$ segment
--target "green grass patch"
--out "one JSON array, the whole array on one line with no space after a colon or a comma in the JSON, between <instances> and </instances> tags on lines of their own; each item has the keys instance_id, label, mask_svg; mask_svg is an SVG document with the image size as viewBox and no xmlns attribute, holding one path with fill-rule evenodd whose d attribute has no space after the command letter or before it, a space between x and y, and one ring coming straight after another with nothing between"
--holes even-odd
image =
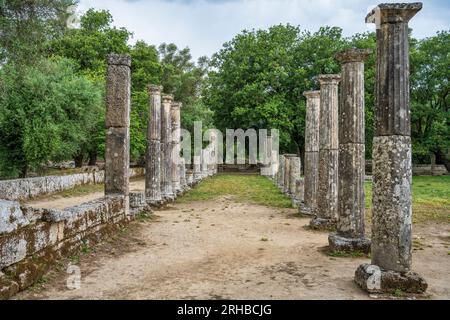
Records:
<instances>
[{"instance_id":1,"label":"green grass patch","mask_svg":"<svg viewBox=\"0 0 450 320\"><path fill-rule=\"evenodd\" d=\"M272 181L265 177L257 175L220 174L203 181L183 196L176 200L180 203L195 201L200 201L211 200L223 196L232 196L235 201L243 203L248 203L271 206L281 208L291 208L291 199L287 197L279 191Z\"/></svg>"},{"instance_id":2,"label":"green grass patch","mask_svg":"<svg viewBox=\"0 0 450 320\"><path fill-rule=\"evenodd\" d=\"M420 223L426 221L433 221L450 223L450 176L414 176L412 188L413 196L413 223ZM366 203L366 215L370 224L372 200L372 184L370 181L366 181L365 185Z\"/></svg>"}]
</instances>

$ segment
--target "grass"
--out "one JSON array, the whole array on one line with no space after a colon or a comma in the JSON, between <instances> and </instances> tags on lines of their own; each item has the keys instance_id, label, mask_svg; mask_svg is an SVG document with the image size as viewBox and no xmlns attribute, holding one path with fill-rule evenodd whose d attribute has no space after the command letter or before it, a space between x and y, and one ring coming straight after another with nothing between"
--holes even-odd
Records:
<instances>
[{"instance_id":1,"label":"grass","mask_svg":"<svg viewBox=\"0 0 450 320\"><path fill-rule=\"evenodd\" d=\"M223 196L231 196L236 201L242 203L248 203L271 206L281 208L291 208L291 200L279 191L272 181L263 176L255 175L220 174L202 182L182 197L177 200L180 204L193 201L202 201L211 200Z\"/></svg>"},{"instance_id":2,"label":"grass","mask_svg":"<svg viewBox=\"0 0 450 320\"><path fill-rule=\"evenodd\" d=\"M413 179L412 192L413 190L413 223L421 223L425 221L433 221L450 223L450 176L415 176ZM370 212L372 201L372 185L370 181L365 182L366 206L366 215L369 223L370 222L371 212Z\"/></svg>"}]
</instances>

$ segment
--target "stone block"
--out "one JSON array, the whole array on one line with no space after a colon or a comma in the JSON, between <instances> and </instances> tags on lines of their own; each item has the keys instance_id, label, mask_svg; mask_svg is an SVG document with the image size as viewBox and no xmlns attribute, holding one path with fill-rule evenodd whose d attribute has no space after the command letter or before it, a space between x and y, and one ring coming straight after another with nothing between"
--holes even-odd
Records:
<instances>
[{"instance_id":1,"label":"stone block","mask_svg":"<svg viewBox=\"0 0 450 320\"><path fill-rule=\"evenodd\" d=\"M105 169L105 194L122 194L127 195L129 191L129 128L109 128L106 133Z\"/></svg>"}]
</instances>

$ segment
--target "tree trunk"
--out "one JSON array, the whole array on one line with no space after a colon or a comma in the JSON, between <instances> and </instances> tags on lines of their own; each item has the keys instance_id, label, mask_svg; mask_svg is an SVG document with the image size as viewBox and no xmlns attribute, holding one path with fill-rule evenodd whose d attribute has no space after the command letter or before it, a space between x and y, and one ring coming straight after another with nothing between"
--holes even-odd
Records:
<instances>
[{"instance_id":1,"label":"tree trunk","mask_svg":"<svg viewBox=\"0 0 450 320\"><path fill-rule=\"evenodd\" d=\"M441 164L443 164L446 168L449 173L450 171L450 161L447 159L445 154L444 154L440 151L434 153L436 157L436 163Z\"/></svg>"},{"instance_id":2,"label":"tree trunk","mask_svg":"<svg viewBox=\"0 0 450 320\"><path fill-rule=\"evenodd\" d=\"M25 164L22 168L21 170L20 177L21 178L26 178L28 173L28 166Z\"/></svg>"},{"instance_id":3,"label":"tree trunk","mask_svg":"<svg viewBox=\"0 0 450 320\"><path fill-rule=\"evenodd\" d=\"M88 165L91 166L96 166L97 158L98 154L96 149L95 151L93 151L89 152L89 160Z\"/></svg>"},{"instance_id":4,"label":"tree trunk","mask_svg":"<svg viewBox=\"0 0 450 320\"><path fill-rule=\"evenodd\" d=\"M75 162L75 166L76 168L80 168L84 165L83 164L84 155L82 154L75 156L74 160Z\"/></svg>"}]
</instances>

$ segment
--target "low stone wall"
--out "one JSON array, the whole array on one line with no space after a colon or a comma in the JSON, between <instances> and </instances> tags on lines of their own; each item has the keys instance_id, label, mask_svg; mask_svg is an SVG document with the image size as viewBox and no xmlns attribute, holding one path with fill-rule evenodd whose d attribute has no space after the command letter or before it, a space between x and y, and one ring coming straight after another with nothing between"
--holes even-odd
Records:
<instances>
[{"instance_id":1,"label":"low stone wall","mask_svg":"<svg viewBox=\"0 0 450 320\"><path fill-rule=\"evenodd\" d=\"M44 209L34 209L30 207L21 206L18 202L0 200L0 299L6 299L33 284L36 280L47 272L50 267L57 259L72 254L82 245L91 245L97 242L104 236L112 233L132 219L129 213L129 204L127 198L120 196L108 196L100 199L62 210Z\"/></svg>"},{"instance_id":2,"label":"low stone wall","mask_svg":"<svg viewBox=\"0 0 450 320\"><path fill-rule=\"evenodd\" d=\"M413 165L412 169L413 175L417 176L424 175L435 175L433 176L449 175L449 173L444 165L435 165L433 170L432 165Z\"/></svg>"},{"instance_id":3,"label":"low stone wall","mask_svg":"<svg viewBox=\"0 0 450 320\"><path fill-rule=\"evenodd\" d=\"M250 173L259 173L260 171L260 165L252 164L219 164L218 167L218 171L221 172L231 172Z\"/></svg>"},{"instance_id":4,"label":"low stone wall","mask_svg":"<svg viewBox=\"0 0 450 320\"><path fill-rule=\"evenodd\" d=\"M80 185L100 183L104 182L105 175L103 170L60 176L48 176L20 179L0 181L0 199L11 200L25 200L39 196L51 194L70 189ZM130 177L132 177L144 175L144 168L130 168Z\"/></svg>"}]
</instances>

